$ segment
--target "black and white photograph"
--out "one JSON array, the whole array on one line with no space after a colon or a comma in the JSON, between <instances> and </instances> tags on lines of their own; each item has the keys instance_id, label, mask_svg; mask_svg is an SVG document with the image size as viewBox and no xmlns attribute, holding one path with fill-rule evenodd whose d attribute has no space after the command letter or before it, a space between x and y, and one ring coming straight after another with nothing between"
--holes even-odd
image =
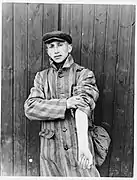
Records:
<instances>
[{"instance_id":1,"label":"black and white photograph","mask_svg":"<svg viewBox=\"0 0 137 180\"><path fill-rule=\"evenodd\" d=\"M104 177L135 178L135 166L135 52L136 6L135 4L77 3L65 3L35 2L1 2L1 9L1 103L1 168L0 176L5 177L9 176L34 177L92 177L97 178Z\"/></svg>"}]
</instances>

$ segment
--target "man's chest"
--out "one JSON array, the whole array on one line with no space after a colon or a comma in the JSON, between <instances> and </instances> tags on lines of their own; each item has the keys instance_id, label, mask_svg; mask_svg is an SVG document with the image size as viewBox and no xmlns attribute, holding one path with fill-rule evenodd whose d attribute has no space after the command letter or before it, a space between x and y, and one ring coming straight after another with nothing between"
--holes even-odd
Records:
<instances>
[{"instance_id":1,"label":"man's chest","mask_svg":"<svg viewBox=\"0 0 137 180\"><path fill-rule=\"evenodd\" d=\"M47 74L47 78L45 79L44 88L45 93L48 97L49 98L67 98L71 96L72 96L73 88L75 85L76 87L76 77L77 75L74 69L70 68L72 69L64 69L56 71L52 70L50 70Z\"/></svg>"}]
</instances>

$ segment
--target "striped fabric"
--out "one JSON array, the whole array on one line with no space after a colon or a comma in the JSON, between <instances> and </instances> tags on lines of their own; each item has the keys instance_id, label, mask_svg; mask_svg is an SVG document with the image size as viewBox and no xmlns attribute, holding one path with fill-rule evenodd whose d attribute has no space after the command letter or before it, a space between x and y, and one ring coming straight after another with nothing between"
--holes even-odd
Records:
<instances>
[{"instance_id":1,"label":"striped fabric","mask_svg":"<svg viewBox=\"0 0 137 180\"><path fill-rule=\"evenodd\" d=\"M67 98L77 95L81 96L85 102L85 107L77 107L88 115L89 119L89 125L92 121L92 111L95 107L95 103L98 98L99 94L96 84L95 78L93 72L75 63L71 55L69 55L66 61L61 69L58 70L50 59L50 67L43 71L37 73L34 80L34 87L31 88L30 94L24 105L25 111L25 115L31 120L39 120L42 122L41 131L39 134L41 139L40 164L40 176L69 176L98 177L99 173L94 165L90 170L80 168L77 163L77 152L78 148L77 143L77 135L74 114L74 110L68 110L66 107ZM92 154L94 154L94 151L92 141L92 139L89 135L89 144Z\"/></svg>"}]
</instances>

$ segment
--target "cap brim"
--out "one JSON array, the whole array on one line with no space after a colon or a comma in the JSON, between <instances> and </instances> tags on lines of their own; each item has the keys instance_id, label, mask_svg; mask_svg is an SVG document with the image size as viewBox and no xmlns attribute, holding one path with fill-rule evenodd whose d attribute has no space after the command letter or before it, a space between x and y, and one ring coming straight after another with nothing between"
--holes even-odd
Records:
<instances>
[{"instance_id":1,"label":"cap brim","mask_svg":"<svg viewBox=\"0 0 137 180\"><path fill-rule=\"evenodd\" d=\"M65 40L60 38L55 37L51 37L53 38L50 38L44 41L44 43L50 43L54 41L65 42Z\"/></svg>"}]
</instances>

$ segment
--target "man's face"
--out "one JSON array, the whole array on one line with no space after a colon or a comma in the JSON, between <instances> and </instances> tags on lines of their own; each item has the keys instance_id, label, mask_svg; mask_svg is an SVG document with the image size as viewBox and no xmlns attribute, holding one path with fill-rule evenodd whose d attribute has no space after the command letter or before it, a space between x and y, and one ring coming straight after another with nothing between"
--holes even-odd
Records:
<instances>
[{"instance_id":1,"label":"man's face","mask_svg":"<svg viewBox=\"0 0 137 180\"><path fill-rule=\"evenodd\" d=\"M57 63L60 63L65 60L68 55L72 50L72 46L65 41L66 42L54 41L46 45L47 47L47 52L48 54L52 59L54 61Z\"/></svg>"}]
</instances>

